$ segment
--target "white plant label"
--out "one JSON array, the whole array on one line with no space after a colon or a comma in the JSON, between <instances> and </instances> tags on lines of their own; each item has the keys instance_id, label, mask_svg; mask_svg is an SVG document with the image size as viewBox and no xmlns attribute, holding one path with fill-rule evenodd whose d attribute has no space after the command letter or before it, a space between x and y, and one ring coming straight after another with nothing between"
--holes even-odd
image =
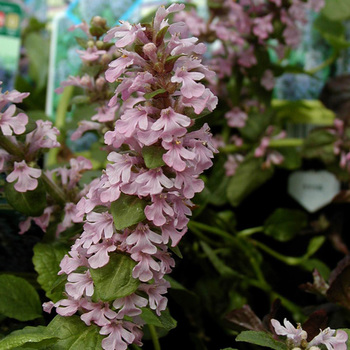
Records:
<instances>
[{"instance_id":1,"label":"white plant label","mask_svg":"<svg viewBox=\"0 0 350 350\"><path fill-rule=\"evenodd\" d=\"M309 212L311 213L315 212L328 204L332 201L336 194L338 194L340 190L340 183L334 175L327 171L323 170L321 171L298 171L291 174L288 180L288 194L292 197Z\"/></svg>"}]
</instances>

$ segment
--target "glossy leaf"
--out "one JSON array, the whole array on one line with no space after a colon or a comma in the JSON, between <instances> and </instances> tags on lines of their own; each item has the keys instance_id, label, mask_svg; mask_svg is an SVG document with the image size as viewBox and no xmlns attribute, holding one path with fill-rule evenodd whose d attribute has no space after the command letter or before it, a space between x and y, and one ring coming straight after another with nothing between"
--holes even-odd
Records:
<instances>
[{"instance_id":1,"label":"glossy leaf","mask_svg":"<svg viewBox=\"0 0 350 350\"><path fill-rule=\"evenodd\" d=\"M147 93L144 95L145 99L151 99L157 97L158 97L165 94L166 93L168 92L164 89L159 89L154 91L153 91L149 93Z\"/></svg>"},{"instance_id":2,"label":"glossy leaf","mask_svg":"<svg viewBox=\"0 0 350 350\"><path fill-rule=\"evenodd\" d=\"M114 224L117 230L121 230L143 221L146 217L144 213L144 210L147 204L144 200L137 198L139 197L126 195L122 193L118 200L117 200L111 204L111 212L114 220Z\"/></svg>"},{"instance_id":3,"label":"glossy leaf","mask_svg":"<svg viewBox=\"0 0 350 350\"><path fill-rule=\"evenodd\" d=\"M41 326L35 327L26 327L20 330L15 331L11 333L0 341L0 350L7 350L19 347L26 346L30 346L30 348L43 348L52 343L55 343L57 340L57 336L55 333L51 332L45 327Z\"/></svg>"},{"instance_id":4,"label":"glossy leaf","mask_svg":"<svg viewBox=\"0 0 350 350\"><path fill-rule=\"evenodd\" d=\"M231 177L228 185L227 192L227 197L230 202L232 206L237 206L252 192L258 188L268 180L273 174L273 169L269 168L264 170L262 168L262 159L256 158L250 157L252 158L246 158L238 167L234 176Z\"/></svg>"},{"instance_id":5,"label":"glossy leaf","mask_svg":"<svg viewBox=\"0 0 350 350\"><path fill-rule=\"evenodd\" d=\"M22 321L26 321L33 320L42 316L42 311L41 302L38 294L33 286L23 278L5 274L0 275L0 314Z\"/></svg>"},{"instance_id":6,"label":"glossy leaf","mask_svg":"<svg viewBox=\"0 0 350 350\"><path fill-rule=\"evenodd\" d=\"M82 350L80 349L89 350L101 350L101 343L104 337L99 334L100 328L94 325L87 326L78 316L64 317L57 315L51 322L47 327L49 331L51 331L58 336L59 340L54 344L46 348L48 350Z\"/></svg>"},{"instance_id":7,"label":"glossy leaf","mask_svg":"<svg viewBox=\"0 0 350 350\"><path fill-rule=\"evenodd\" d=\"M153 325L157 327L164 328L168 330L175 328L177 324L176 320L172 318L167 308L165 311L162 311L160 316L156 315L156 313L152 310L148 308L143 308L140 317L144 320L146 324Z\"/></svg>"},{"instance_id":8,"label":"glossy leaf","mask_svg":"<svg viewBox=\"0 0 350 350\"><path fill-rule=\"evenodd\" d=\"M43 212L47 205L46 200L46 192L43 184L39 179L37 188L35 190L22 193L15 190L14 186L16 182L10 183L6 183L5 188L5 195L8 202L14 209L26 215L31 216L40 216Z\"/></svg>"},{"instance_id":9,"label":"glossy leaf","mask_svg":"<svg viewBox=\"0 0 350 350\"><path fill-rule=\"evenodd\" d=\"M322 14L332 20L339 21L345 20L350 18L350 0L326 0L324 8L322 10Z\"/></svg>"},{"instance_id":10,"label":"glossy leaf","mask_svg":"<svg viewBox=\"0 0 350 350\"><path fill-rule=\"evenodd\" d=\"M264 227L264 232L268 235L279 241L284 242L289 240L299 233L301 229L307 225L307 216L303 211L279 208L270 215L265 222Z\"/></svg>"},{"instance_id":11,"label":"glossy leaf","mask_svg":"<svg viewBox=\"0 0 350 350\"><path fill-rule=\"evenodd\" d=\"M164 166L165 164L162 157L165 152L165 151L162 147L152 146L144 146L142 149L142 156L144 157L144 161L148 169L152 169Z\"/></svg>"},{"instance_id":12,"label":"glossy leaf","mask_svg":"<svg viewBox=\"0 0 350 350\"><path fill-rule=\"evenodd\" d=\"M236 337L236 341L248 342L249 343L261 346L270 348L276 350L286 350L287 348L286 344L283 342L278 341L273 338L272 335L266 332L254 331L244 331Z\"/></svg>"},{"instance_id":13,"label":"glossy leaf","mask_svg":"<svg viewBox=\"0 0 350 350\"><path fill-rule=\"evenodd\" d=\"M94 282L95 288L94 298L97 300L110 301L130 295L136 291L140 283L139 280L132 277L132 271L136 264L129 256L122 254L117 254L113 253L110 257L108 264L98 269L89 269Z\"/></svg>"},{"instance_id":14,"label":"glossy leaf","mask_svg":"<svg viewBox=\"0 0 350 350\"><path fill-rule=\"evenodd\" d=\"M46 296L54 302L56 302L63 298L64 287L63 289L52 292L53 285L57 280L59 276L57 274L60 269L59 265L62 259L69 249L66 246L57 244L50 244L38 243L34 248L34 252L33 261L34 267L38 274L38 279L37 279L39 283L46 293Z\"/></svg>"}]
</instances>

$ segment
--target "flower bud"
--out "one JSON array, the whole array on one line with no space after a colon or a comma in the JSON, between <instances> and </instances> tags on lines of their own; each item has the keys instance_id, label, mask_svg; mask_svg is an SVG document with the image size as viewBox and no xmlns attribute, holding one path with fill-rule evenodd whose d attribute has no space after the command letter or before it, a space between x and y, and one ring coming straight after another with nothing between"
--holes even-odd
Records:
<instances>
[{"instance_id":1,"label":"flower bud","mask_svg":"<svg viewBox=\"0 0 350 350\"><path fill-rule=\"evenodd\" d=\"M100 50L104 48L104 42L100 40L99 39L96 43L96 47Z\"/></svg>"},{"instance_id":2,"label":"flower bud","mask_svg":"<svg viewBox=\"0 0 350 350\"><path fill-rule=\"evenodd\" d=\"M158 61L157 54L157 48L155 44L153 43L149 43L143 46L143 51L146 56L154 63Z\"/></svg>"},{"instance_id":3,"label":"flower bud","mask_svg":"<svg viewBox=\"0 0 350 350\"><path fill-rule=\"evenodd\" d=\"M96 86L98 90L102 90L106 83L106 81L103 77L99 77L96 81Z\"/></svg>"}]
</instances>

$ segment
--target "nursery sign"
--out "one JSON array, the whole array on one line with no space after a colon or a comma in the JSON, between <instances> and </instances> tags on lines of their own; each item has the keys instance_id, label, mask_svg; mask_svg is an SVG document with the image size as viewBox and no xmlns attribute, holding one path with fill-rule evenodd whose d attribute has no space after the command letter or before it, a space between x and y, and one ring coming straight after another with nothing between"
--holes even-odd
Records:
<instances>
[{"instance_id":1,"label":"nursery sign","mask_svg":"<svg viewBox=\"0 0 350 350\"><path fill-rule=\"evenodd\" d=\"M19 5L0 1L0 47L7 49L0 51L0 79L7 85L11 85L14 75L17 70L20 50L20 27L22 15L22 11Z\"/></svg>"},{"instance_id":2,"label":"nursery sign","mask_svg":"<svg viewBox=\"0 0 350 350\"><path fill-rule=\"evenodd\" d=\"M307 210L312 213L317 211L331 202L334 197L340 190L340 184L334 175L326 171L297 171L290 175L288 182L288 193Z\"/></svg>"}]
</instances>

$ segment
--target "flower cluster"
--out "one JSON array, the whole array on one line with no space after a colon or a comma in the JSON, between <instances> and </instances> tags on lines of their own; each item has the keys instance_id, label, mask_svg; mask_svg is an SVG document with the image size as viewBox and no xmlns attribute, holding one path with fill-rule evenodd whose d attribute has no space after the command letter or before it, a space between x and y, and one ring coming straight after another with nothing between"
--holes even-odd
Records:
<instances>
[{"instance_id":1,"label":"flower cluster","mask_svg":"<svg viewBox=\"0 0 350 350\"><path fill-rule=\"evenodd\" d=\"M58 147L57 137L59 132L49 121L37 120L34 125L27 128L29 119L25 113L17 113L16 103L21 103L30 93L21 93L15 90L3 93L0 87L0 127L1 131L0 140L0 171L7 173L6 182L14 184L14 189L19 192L23 193L35 190L38 185L38 179L42 174L42 170L36 167L36 163L42 150ZM20 139L16 136L27 134Z\"/></svg>"},{"instance_id":2,"label":"flower cluster","mask_svg":"<svg viewBox=\"0 0 350 350\"><path fill-rule=\"evenodd\" d=\"M306 331L304 331L299 323L296 329L287 319L284 319L284 326L281 325L280 322L274 319L271 319L271 323L274 328L275 333L278 335L287 336L287 345L289 349L296 349L300 348L305 349L311 349L315 350L319 349L317 346L322 344L326 346L328 350L346 350L347 348L346 342L348 338L348 336L346 332L342 330L334 330L329 328L329 327L323 330L310 341L307 341L308 335Z\"/></svg>"},{"instance_id":3,"label":"flower cluster","mask_svg":"<svg viewBox=\"0 0 350 350\"><path fill-rule=\"evenodd\" d=\"M335 119L333 129L329 131L337 138L334 144L334 153L340 157L340 165L341 167L350 171L350 158L349 145L350 141L347 134L346 129L347 125L346 124L343 120L339 119Z\"/></svg>"},{"instance_id":4,"label":"flower cluster","mask_svg":"<svg viewBox=\"0 0 350 350\"><path fill-rule=\"evenodd\" d=\"M298 0L289 1L273 0L243 0L239 1L221 0L209 5L209 16L207 21L200 17L197 11L193 8L188 12L183 11L175 15L176 20L185 22L192 34L199 36L201 40L211 43L211 51L207 58L206 64L217 73L215 78L209 80L211 90L219 97L226 110L225 117L228 125L235 136L241 135L241 129L245 127L248 117L255 114L264 114L269 109L276 78L283 71L282 67L278 68L278 60L288 59L288 52L297 47L301 41L302 27L307 23L307 14L309 10L318 11L324 6L324 0L310 0L306 1ZM228 156L226 167L228 176L234 175L237 165L242 161L241 154L236 157ZM273 164L279 164L284 161L282 155L275 152L268 152L264 166L269 167ZM268 141L262 132L257 153L265 156L264 144ZM223 140L222 147L237 143L232 138L228 137ZM277 57L274 61L271 56Z\"/></svg>"},{"instance_id":5,"label":"flower cluster","mask_svg":"<svg viewBox=\"0 0 350 350\"><path fill-rule=\"evenodd\" d=\"M75 216L77 220L84 218L84 230L62 261L60 274L68 274L65 290L68 298L44 306L48 312L54 304L59 315L68 316L80 311L82 320L88 325L93 323L101 327L100 334L108 336L102 341L103 349L125 350L130 343L141 344L142 309L148 305L158 316L166 309L167 301L165 294L170 285L163 277L174 268L174 261L168 250L169 246L175 247L186 232L194 195L203 190L204 184L198 176L212 165L211 159L216 150L213 146L207 123L197 130L193 130L194 120L189 116L199 115L206 110L212 111L216 107L217 99L199 80L213 78L215 74L202 64L200 56L206 49L204 45L197 43L197 38L183 36L188 31L183 23L168 24L167 15L183 10L184 4L172 4L168 8L160 7L156 13L152 25L131 24L127 22L109 30L104 40L116 39L115 46L121 53L120 57L111 62L106 73L106 80L111 83L117 82L115 93L107 107L112 108L122 101L122 112L113 130L107 131L104 138L109 151L108 164L101 177L93 181L85 195L77 204ZM132 278L138 282L133 292L113 300L97 300L93 297L98 283L93 277L97 270L111 263L112 257L132 262ZM119 211L119 204L126 206L130 204L134 212L128 216ZM168 32L170 39L165 39Z\"/></svg>"}]
</instances>

